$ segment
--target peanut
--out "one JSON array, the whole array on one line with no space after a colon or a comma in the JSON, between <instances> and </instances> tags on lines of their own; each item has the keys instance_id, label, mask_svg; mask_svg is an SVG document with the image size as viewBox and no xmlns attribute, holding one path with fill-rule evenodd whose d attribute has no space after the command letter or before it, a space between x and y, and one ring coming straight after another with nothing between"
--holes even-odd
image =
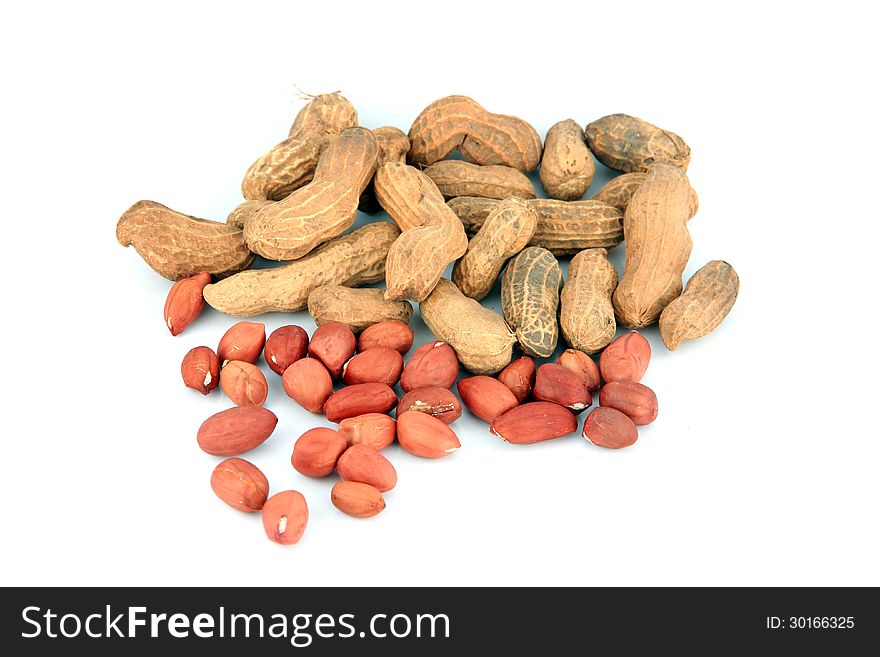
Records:
<instances>
[{"instance_id":1,"label":"peanut","mask_svg":"<svg viewBox=\"0 0 880 657\"><path fill-rule=\"evenodd\" d=\"M519 401L508 387L496 379L483 375L461 379L456 386L463 403L473 415L485 421L490 423L519 404Z\"/></svg>"},{"instance_id":2,"label":"peanut","mask_svg":"<svg viewBox=\"0 0 880 657\"><path fill-rule=\"evenodd\" d=\"M345 129L357 126L358 122L357 112L348 100L336 93L315 96L296 116L287 138L278 144L252 164L246 173L242 185L242 193L247 200L280 200L312 180L322 150Z\"/></svg>"},{"instance_id":3,"label":"peanut","mask_svg":"<svg viewBox=\"0 0 880 657\"><path fill-rule=\"evenodd\" d=\"M636 442L638 437L638 429L629 416L614 408L601 406L594 409L589 415L585 421L582 434L584 438L596 446L614 449L618 449L630 446Z\"/></svg>"},{"instance_id":4,"label":"peanut","mask_svg":"<svg viewBox=\"0 0 880 657\"><path fill-rule=\"evenodd\" d=\"M607 346L601 355L599 365L602 377L606 382L621 381L639 382L645 374L651 359L651 347L647 340L634 330L616 339Z\"/></svg>"},{"instance_id":5,"label":"peanut","mask_svg":"<svg viewBox=\"0 0 880 657\"><path fill-rule=\"evenodd\" d=\"M365 351L370 348L381 347L393 348L403 355L407 353L413 344L414 336L413 331L407 325L399 321L391 320L381 322L368 327L358 336L358 343L357 347L359 351Z\"/></svg>"},{"instance_id":6,"label":"peanut","mask_svg":"<svg viewBox=\"0 0 880 657\"><path fill-rule=\"evenodd\" d=\"M255 257L247 248L242 231L224 223L209 221L182 214L153 201L140 201L129 208L118 221L116 231L117 240L124 248L133 245L136 251L152 269L165 278L175 281L207 272L218 277L224 277L247 268Z\"/></svg>"},{"instance_id":7,"label":"peanut","mask_svg":"<svg viewBox=\"0 0 880 657\"><path fill-rule=\"evenodd\" d=\"M561 302L560 325L565 340L575 349L588 353L594 353L602 349L612 341L616 332L616 323L612 301L612 295L618 284L618 273L607 257L607 252L603 247L579 252L570 262L568 272L569 277L561 293Z\"/></svg>"},{"instance_id":8,"label":"peanut","mask_svg":"<svg viewBox=\"0 0 880 657\"><path fill-rule=\"evenodd\" d=\"M690 149L680 136L657 127L641 119L624 114L613 114L594 121L586 126L585 135L590 149L600 162L612 169L628 172L637 171L646 171L651 164L658 162L665 162L683 169L687 168L690 158Z\"/></svg>"},{"instance_id":9,"label":"peanut","mask_svg":"<svg viewBox=\"0 0 880 657\"><path fill-rule=\"evenodd\" d=\"M531 394L536 378L536 367L533 360L529 356L525 356L513 361L498 374L498 380L511 390L519 403L521 403Z\"/></svg>"},{"instance_id":10,"label":"peanut","mask_svg":"<svg viewBox=\"0 0 880 657\"><path fill-rule=\"evenodd\" d=\"M305 476L319 478L327 476L333 472L340 457L347 448L347 441L335 430L323 427L319 427L308 430L299 437L295 443L291 458L291 464L296 470Z\"/></svg>"},{"instance_id":11,"label":"peanut","mask_svg":"<svg viewBox=\"0 0 880 657\"><path fill-rule=\"evenodd\" d=\"M276 374L283 375L284 371L293 363L305 357L309 341L306 331L297 325L287 325L278 328L271 333L265 343L264 350L264 356L268 365Z\"/></svg>"},{"instance_id":12,"label":"peanut","mask_svg":"<svg viewBox=\"0 0 880 657\"><path fill-rule=\"evenodd\" d=\"M369 446L378 451L392 444L396 437L396 421L387 415L380 413L368 413L344 419L339 422L338 432L346 439L349 446L360 444Z\"/></svg>"},{"instance_id":13,"label":"peanut","mask_svg":"<svg viewBox=\"0 0 880 657\"><path fill-rule=\"evenodd\" d=\"M355 333L359 333L369 326L385 321L397 320L406 324L411 320L413 309L408 301L391 301L384 298L383 290L375 288L356 289L337 285L328 285L315 288L308 296L308 310L318 326L331 322L343 323Z\"/></svg>"},{"instance_id":14,"label":"peanut","mask_svg":"<svg viewBox=\"0 0 880 657\"><path fill-rule=\"evenodd\" d=\"M460 449L460 442L455 433L442 421L428 414L414 411L405 411L397 418L397 437L401 447L406 451L416 456L427 458L438 458L446 456Z\"/></svg>"},{"instance_id":15,"label":"peanut","mask_svg":"<svg viewBox=\"0 0 880 657\"><path fill-rule=\"evenodd\" d=\"M206 271L191 277L180 280L174 283L169 291L164 308L164 316L166 325L173 336L180 334L189 324L197 318L204 308L203 288L210 283L212 278Z\"/></svg>"},{"instance_id":16,"label":"peanut","mask_svg":"<svg viewBox=\"0 0 880 657\"><path fill-rule=\"evenodd\" d=\"M373 382L384 383L389 386L396 385L400 377L403 366L403 357L398 351L384 347L379 347L360 352L349 360L343 367L343 381L348 385Z\"/></svg>"},{"instance_id":17,"label":"peanut","mask_svg":"<svg viewBox=\"0 0 880 657\"><path fill-rule=\"evenodd\" d=\"M461 416L461 405L453 393L446 387L432 386L430 387L416 388L405 393L399 402L396 411L397 417L408 411L415 411L429 414L447 424L451 424Z\"/></svg>"},{"instance_id":18,"label":"peanut","mask_svg":"<svg viewBox=\"0 0 880 657\"><path fill-rule=\"evenodd\" d=\"M375 179L376 196L382 206L401 229L403 233L389 250L386 262L386 299L422 301L430 294L448 265L467 251L467 237L460 221L445 203L442 195L430 178L413 167L398 163L386 163L377 173Z\"/></svg>"},{"instance_id":19,"label":"peanut","mask_svg":"<svg viewBox=\"0 0 880 657\"><path fill-rule=\"evenodd\" d=\"M510 362L515 338L503 318L469 297L464 296L449 279L441 279L431 294L420 306L421 315L424 322L437 338L446 342L453 348L462 366L475 374L490 374L500 371Z\"/></svg>"},{"instance_id":20,"label":"peanut","mask_svg":"<svg viewBox=\"0 0 880 657\"><path fill-rule=\"evenodd\" d=\"M611 248L623 242L623 213L618 209L601 202L593 200L567 202L553 199L532 199L527 202L536 211L538 220L535 232L529 244L545 248L555 255L570 255L587 248L605 247ZM468 234L476 233L499 201L475 197L456 197L447 203L463 224Z\"/></svg>"},{"instance_id":21,"label":"peanut","mask_svg":"<svg viewBox=\"0 0 880 657\"><path fill-rule=\"evenodd\" d=\"M614 408L626 414L638 426L649 424L658 416L658 405L655 393L649 388L643 384L629 381L614 381L607 383L601 388L599 401L601 406Z\"/></svg>"},{"instance_id":22,"label":"peanut","mask_svg":"<svg viewBox=\"0 0 880 657\"><path fill-rule=\"evenodd\" d=\"M277 418L274 413L260 406L247 405L234 407L213 415L203 422L198 431L197 441L201 449L209 454L219 456L235 456L251 450L262 444L273 432L277 423Z\"/></svg>"},{"instance_id":23,"label":"peanut","mask_svg":"<svg viewBox=\"0 0 880 657\"><path fill-rule=\"evenodd\" d=\"M227 217L226 223L242 231L247 222L258 212L262 209L273 204L273 201L265 200L248 200L243 202L234 208Z\"/></svg>"},{"instance_id":24,"label":"peanut","mask_svg":"<svg viewBox=\"0 0 880 657\"><path fill-rule=\"evenodd\" d=\"M268 480L258 468L244 459L236 458L228 458L216 466L211 475L211 486L218 498L235 509L246 512L254 512L262 509L267 499L269 488Z\"/></svg>"},{"instance_id":25,"label":"peanut","mask_svg":"<svg viewBox=\"0 0 880 657\"><path fill-rule=\"evenodd\" d=\"M576 374L582 381L590 393L598 391L601 385L601 379L600 370L590 356L583 352L573 349L566 349L555 362Z\"/></svg>"},{"instance_id":26,"label":"peanut","mask_svg":"<svg viewBox=\"0 0 880 657\"><path fill-rule=\"evenodd\" d=\"M275 494L267 500L262 509L262 523L267 537L274 542L285 545L297 543L301 538L305 530L309 516L307 503L303 495L296 491L289 490Z\"/></svg>"},{"instance_id":27,"label":"peanut","mask_svg":"<svg viewBox=\"0 0 880 657\"><path fill-rule=\"evenodd\" d=\"M445 158L457 148L467 161L485 165L505 165L527 172L534 170L539 163L542 149L540 137L531 125L515 117L490 113L473 100L465 96L449 96L433 102L421 112L412 125L409 132L411 147L409 155L411 162L418 165L428 165Z\"/></svg>"},{"instance_id":28,"label":"peanut","mask_svg":"<svg viewBox=\"0 0 880 657\"><path fill-rule=\"evenodd\" d=\"M280 201L262 208L246 222L243 233L249 249L266 258L276 260L295 260L306 255L319 245L337 236L352 226L360 197L375 172L379 150L371 131L364 128L349 128L343 132L324 149L320 156L312 181Z\"/></svg>"},{"instance_id":29,"label":"peanut","mask_svg":"<svg viewBox=\"0 0 880 657\"><path fill-rule=\"evenodd\" d=\"M496 165L484 166L458 160L442 160L431 165L424 170L425 174L432 179L445 198L467 196L503 199L509 197L518 197L524 199L532 199L536 196L534 186L525 174L514 168Z\"/></svg>"},{"instance_id":30,"label":"peanut","mask_svg":"<svg viewBox=\"0 0 880 657\"><path fill-rule=\"evenodd\" d=\"M393 390L387 385L383 383L361 383L347 386L333 393L324 404L324 415L331 422L339 422L344 419L370 413L384 413L395 407L398 400Z\"/></svg>"},{"instance_id":31,"label":"peanut","mask_svg":"<svg viewBox=\"0 0 880 657\"><path fill-rule=\"evenodd\" d=\"M556 349L558 337L557 311L559 302L559 292L563 283L561 270L554 256L548 251L540 247L528 247L511 260L501 280L501 300L504 317L507 323L514 331L519 345L526 354L543 358L549 357Z\"/></svg>"},{"instance_id":32,"label":"peanut","mask_svg":"<svg viewBox=\"0 0 880 657\"><path fill-rule=\"evenodd\" d=\"M261 323L242 321L230 327L221 338L216 352L223 368L231 360L244 361L250 363L255 363L262 352L266 340L265 325Z\"/></svg>"},{"instance_id":33,"label":"peanut","mask_svg":"<svg viewBox=\"0 0 880 657\"><path fill-rule=\"evenodd\" d=\"M336 508L350 516L358 518L373 517L385 509L385 502L381 492L375 487L365 483L346 481L340 481L335 484L331 490L331 501Z\"/></svg>"},{"instance_id":34,"label":"peanut","mask_svg":"<svg viewBox=\"0 0 880 657\"><path fill-rule=\"evenodd\" d=\"M598 192L593 196L592 200L600 201L617 208L622 212L624 212L636 190L647 177L646 172L639 171L621 174L612 179ZM695 190L691 189L690 196L689 219L694 217L699 207L699 201Z\"/></svg>"},{"instance_id":35,"label":"peanut","mask_svg":"<svg viewBox=\"0 0 880 657\"><path fill-rule=\"evenodd\" d=\"M631 328L643 327L656 322L665 306L682 292L682 274L689 258L692 244L687 225L691 189L684 170L665 163L653 165L649 170L645 181L639 186L625 212L624 225L626 236L626 258L625 269L613 297L613 304L618 319L622 325Z\"/></svg>"},{"instance_id":36,"label":"peanut","mask_svg":"<svg viewBox=\"0 0 880 657\"><path fill-rule=\"evenodd\" d=\"M524 404L513 408L494 420L490 426L490 432L506 442L513 444L530 444L560 437L573 433L577 428L577 419L571 411L555 403L538 401Z\"/></svg>"},{"instance_id":37,"label":"peanut","mask_svg":"<svg viewBox=\"0 0 880 657\"><path fill-rule=\"evenodd\" d=\"M410 147L410 143L406 133L395 127L386 126L371 130L379 148L379 155L377 163L377 170L390 161L406 164L406 157ZM380 212L382 208L375 196L374 182L372 179L361 196L358 209L362 212L372 214Z\"/></svg>"},{"instance_id":38,"label":"peanut","mask_svg":"<svg viewBox=\"0 0 880 657\"><path fill-rule=\"evenodd\" d=\"M354 354L356 349L356 340L354 334L346 325L339 322L329 322L317 328L313 334L308 347L308 354L322 363L327 369L333 379L338 380L341 376L344 365Z\"/></svg>"},{"instance_id":39,"label":"peanut","mask_svg":"<svg viewBox=\"0 0 880 657\"><path fill-rule=\"evenodd\" d=\"M457 357L452 347L444 342L436 341L421 346L415 351L403 369L400 381L401 388L408 392L412 390L430 387L436 387L449 388L456 380L459 369Z\"/></svg>"},{"instance_id":40,"label":"peanut","mask_svg":"<svg viewBox=\"0 0 880 657\"><path fill-rule=\"evenodd\" d=\"M718 327L733 307L737 297L739 285L738 275L732 267L724 261L716 260L708 263L694 274L688 282L681 296L669 303L660 315L659 326L662 339L669 350L674 351L686 340L692 340L706 335Z\"/></svg>"},{"instance_id":41,"label":"peanut","mask_svg":"<svg viewBox=\"0 0 880 657\"><path fill-rule=\"evenodd\" d=\"M577 414L592 404L591 394L580 376L559 364L551 363L545 363L538 368L533 393L534 400L555 403L565 407Z\"/></svg>"},{"instance_id":42,"label":"peanut","mask_svg":"<svg viewBox=\"0 0 880 657\"><path fill-rule=\"evenodd\" d=\"M227 362L220 372L220 385L223 391L232 402L238 406L251 405L262 406L268 395L268 384L263 374L255 365L242 361L232 360Z\"/></svg>"},{"instance_id":43,"label":"peanut","mask_svg":"<svg viewBox=\"0 0 880 657\"><path fill-rule=\"evenodd\" d=\"M181 375L186 386L206 395L219 384L219 375L220 367L219 360L214 351L205 346L199 346L190 350L183 359L181 366Z\"/></svg>"},{"instance_id":44,"label":"peanut","mask_svg":"<svg viewBox=\"0 0 880 657\"><path fill-rule=\"evenodd\" d=\"M330 374L321 362L313 358L303 358L296 361L286 368L282 376L282 385L287 395L305 409L313 413L322 413L324 404L333 392L333 383Z\"/></svg>"},{"instance_id":45,"label":"peanut","mask_svg":"<svg viewBox=\"0 0 880 657\"><path fill-rule=\"evenodd\" d=\"M534 210L522 199L512 197L504 200L494 207L477 233L469 242L467 252L455 265L452 274L452 280L466 296L478 300L482 299L491 291L506 261L521 251L533 236L537 222L537 216Z\"/></svg>"},{"instance_id":46,"label":"peanut","mask_svg":"<svg viewBox=\"0 0 880 657\"><path fill-rule=\"evenodd\" d=\"M381 492L386 492L394 488L397 482L397 472L389 460L372 447L362 444L350 446L340 457L336 465L337 472L343 481L351 481L368 484L375 487Z\"/></svg>"},{"instance_id":47,"label":"peanut","mask_svg":"<svg viewBox=\"0 0 880 657\"><path fill-rule=\"evenodd\" d=\"M385 270L385 261L389 248L400 233L399 228L388 222L376 222L334 239L300 260L277 268L246 271L204 288L204 296L209 305L224 313L239 316L251 316L272 311L293 312L306 308L309 292L322 285L337 284L353 287L382 280Z\"/></svg>"},{"instance_id":48,"label":"peanut","mask_svg":"<svg viewBox=\"0 0 880 657\"><path fill-rule=\"evenodd\" d=\"M591 184L595 171L595 166L592 155L586 145L584 134L578 123L571 119L555 123L547 132L539 175L544 190L550 198L568 201L581 199Z\"/></svg>"}]
</instances>

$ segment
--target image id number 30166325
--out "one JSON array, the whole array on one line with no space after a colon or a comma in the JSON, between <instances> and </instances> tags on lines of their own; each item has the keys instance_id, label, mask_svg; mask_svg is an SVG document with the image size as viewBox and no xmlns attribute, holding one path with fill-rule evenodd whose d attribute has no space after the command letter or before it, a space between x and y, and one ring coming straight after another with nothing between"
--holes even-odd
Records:
<instances>
[{"instance_id":1,"label":"image id number 30166325","mask_svg":"<svg viewBox=\"0 0 880 657\"><path fill-rule=\"evenodd\" d=\"M780 629L821 629L825 630L848 629L853 629L855 625L854 616L794 616L788 617L768 616L766 619L766 628L771 630Z\"/></svg>"}]
</instances>

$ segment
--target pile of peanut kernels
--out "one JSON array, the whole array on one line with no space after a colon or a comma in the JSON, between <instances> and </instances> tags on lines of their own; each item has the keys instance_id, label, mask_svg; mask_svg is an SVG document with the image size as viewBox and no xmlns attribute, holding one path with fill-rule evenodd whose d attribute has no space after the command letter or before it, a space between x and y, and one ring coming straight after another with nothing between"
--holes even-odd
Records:
<instances>
[{"instance_id":1,"label":"pile of peanut kernels","mask_svg":"<svg viewBox=\"0 0 880 657\"><path fill-rule=\"evenodd\" d=\"M299 473L311 477L340 476L330 492L333 505L353 517L373 517L385 508L384 494L397 484L396 469L380 452L396 440L405 451L427 458L446 457L461 446L450 424L461 415L463 405L498 437L511 444L535 443L577 432L577 415L599 400L584 422L582 435L595 446L617 449L635 444L638 428L657 418L657 396L641 382L652 354L648 342L634 330L616 338L618 326L634 329L659 323L660 335L670 351L715 329L729 313L738 293L738 277L730 265L720 259L706 264L683 286L682 276L692 251L688 224L699 203L685 173L691 150L679 136L631 116L616 113L581 127L571 119L552 125L543 144L532 126L517 117L491 113L466 96L450 96L431 103L415 120L407 134L394 127L362 128L353 105L337 92L313 97L298 114L287 137L249 167L241 186L245 199L222 224L188 216L151 201L139 201L123 214L116 227L119 243L132 246L155 271L174 282L166 301L164 319L173 336L183 331L207 305L240 318L272 311L294 312L308 308L318 327L311 337L298 325L281 326L267 337L264 324L241 320L224 334L216 351L203 345L188 351L180 368L185 385L205 394L219 386L235 406L205 420L198 432L198 445L209 454L226 457L213 471L210 485L221 500L241 511L261 511L267 537L280 544L298 543L308 522L308 507L302 494L289 490L269 496L269 482L258 468L238 456L258 447L273 433L278 418L265 407L269 382L256 364L262 354L291 400L339 426L310 428L297 439L290 462ZM413 343L413 301L437 340L418 347L404 363ZM622 173L585 201L595 172L594 158ZM625 269L620 276L607 257L607 250L625 242ZM501 280L502 315L479 304ZM358 210L390 216L349 232ZM249 269L256 256L289 262L275 268ZM548 198L539 199L527 174L540 166L540 183ZM569 347L554 362L534 363L555 354L560 333ZM457 382L458 397L451 392L462 367L473 375ZM566 281L557 258L571 256ZM384 281L384 289L363 286ZM457 151L463 159L445 159Z\"/></svg>"}]
</instances>

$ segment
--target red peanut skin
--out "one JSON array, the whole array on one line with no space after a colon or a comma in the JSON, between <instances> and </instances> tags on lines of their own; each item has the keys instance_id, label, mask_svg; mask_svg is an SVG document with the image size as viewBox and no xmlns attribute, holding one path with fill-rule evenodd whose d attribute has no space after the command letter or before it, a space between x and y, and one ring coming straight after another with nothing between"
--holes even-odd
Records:
<instances>
[{"instance_id":1,"label":"red peanut skin","mask_svg":"<svg viewBox=\"0 0 880 657\"><path fill-rule=\"evenodd\" d=\"M277 415L262 407L249 405L234 407L213 415L203 422L198 431L197 440L201 449L209 454L217 456L236 456L258 447L272 434L277 424Z\"/></svg>"},{"instance_id":2,"label":"red peanut skin","mask_svg":"<svg viewBox=\"0 0 880 657\"><path fill-rule=\"evenodd\" d=\"M371 348L386 347L394 349L402 355L406 354L412 346L414 338L413 332L405 323L395 320L388 320L373 325L365 329L358 337L357 349L361 352Z\"/></svg>"},{"instance_id":3,"label":"red peanut skin","mask_svg":"<svg viewBox=\"0 0 880 657\"><path fill-rule=\"evenodd\" d=\"M339 458L336 468L341 480L365 483L373 486L383 493L395 488L397 481L397 474L395 469L388 459L371 447L362 444L349 447Z\"/></svg>"},{"instance_id":4,"label":"red peanut skin","mask_svg":"<svg viewBox=\"0 0 880 657\"><path fill-rule=\"evenodd\" d=\"M538 401L528 403L515 407L494 421L490 427L490 432L505 441L514 444L530 444L560 437L573 433L577 430L577 420L573 413L560 405L549 402Z\"/></svg>"},{"instance_id":5,"label":"red peanut skin","mask_svg":"<svg viewBox=\"0 0 880 657\"><path fill-rule=\"evenodd\" d=\"M331 490L331 502L336 508L350 516L357 518L366 518L375 516L385 508L385 501L380 491L375 487L365 483L349 481L340 481L335 484Z\"/></svg>"},{"instance_id":6,"label":"red peanut skin","mask_svg":"<svg viewBox=\"0 0 880 657\"><path fill-rule=\"evenodd\" d=\"M438 458L447 456L459 449L461 445L457 436L448 426L439 420L427 414L414 411L407 411L398 416L398 442L404 450L416 456L427 458Z\"/></svg>"},{"instance_id":7,"label":"red peanut skin","mask_svg":"<svg viewBox=\"0 0 880 657\"><path fill-rule=\"evenodd\" d=\"M200 346L192 349L185 356L181 364L181 375L186 386L206 395L218 386L220 367L219 360L213 350L205 346ZM209 381L205 383L208 374L210 374Z\"/></svg>"},{"instance_id":8,"label":"red peanut skin","mask_svg":"<svg viewBox=\"0 0 880 657\"><path fill-rule=\"evenodd\" d=\"M307 431L296 441L291 458L291 463L297 471L306 476L318 478L325 477L332 473L335 468L339 458L347 448L347 442L338 432L330 428L318 427Z\"/></svg>"},{"instance_id":9,"label":"red peanut skin","mask_svg":"<svg viewBox=\"0 0 880 657\"><path fill-rule=\"evenodd\" d=\"M266 341L264 348L264 356L268 365L276 374L283 375L284 371L293 363L305 357L307 352L309 341L308 335L305 330L295 324L280 327L271 333Z\"/></svg>"},{"instance_id":10,"label":"red peanut skin","mask_svg":"<svg viewBox=\"0 0 880 657\"><path fill-rule=\"evenodd\" d=\"M309 515L308 508L305 498L298 491L284 491L274 495L267 500L262 510L262 520L265 533L271 541L285 545L295 544L300 540L306 528Z\"/></svg>"},{"instance_id":11,"label":"red peanut skin","mask_svg":"<svg viewBox=\"0 0 880 657\"><path fill-rule=\"evenodd\" d=\"M220 382L221 388L228 398L238 406L249 405L263 406L268 394L268 384L263 374L256 365L242 361L229 361L221 371Z\"/></svg>"},{"instance_id":12,"label":"red peanut skin","mask_svg":"<svg viewBox=\"0 0 880 657\"><path fill-rule=\"evenodd\" d=\"M553 363L545 363L538 368L533 394L535 400L556 403L578 413L591 405L592 401L591 395L584 384L582 378L570 370L560 365Z\"/></svg>"},{"instance_id":13,"label":"red peanut skin","mask_svg":"<svg viewBox=\"0 0 880 657\"><path fill-rule=\"evenodd\" d=\"M263 349L266 337L264 324L246 321L242 321L235 324L222 336L217 350L217 354L223 368L227 361L238 360L250 363L256 363Z\"/></svg>"},{"instance_id":14,"label":"red peanut skin","mask_svg":"<svg viewBox=\"0 0 880 657\"><path fill-rule=\"evenodd\" d=\"M425 388L418 388L405 393L398 404L396 412L398 416L407 411L414 411L426 413L449 425L461 416L461 406L457 398L449 389L436 386Z\"/></svg>"},{"instance_id":15,"label":"red peanut skin","mask_svg":"<svg viewBox=\"0 0 880 657\"><path fill-rule=\"evenodd\" d=\"M617 409L605 406L600 406L592 410L586 418L582 434L584 438L596 446L613 449L619 449L633 445L638 437L638 429L631 419L625 414Z\"/></svg>"},{"instance_id":16,"label":"red peanut skin","mask_svg":"<svg viewBox=\"0 0 880 657\"><path fill-rule=\"evenodd\" d=\"M173 336L177 336L193 321L200 315L204 307L203 291L205 286L211 283L211 275L207 272L203 272L178 281L170 288L164 307L164 314L165 324Z\"/></svg>"},{"instance_id":17,"label":"red peanut skin","mask_svg":"<svg viewBox=\"0 0 880 657\"><path fill-rule=\"evenodd\" d=\"M366 350L357 354L346 363L343 369L343 381L349 385L374 382L394 386L399 380L403 367L403 357L398 351L385 347L378 347Z\"/></svg>"},{"instance_id":18,"label":"red peanut skin","mask_svg":"<svg viewBox=\"0 0 880 657\"><path fill-rule=\"evenodd\" d=\"M333 384L329 373L321 362L313 358L303 358L293 363L287 368L282 376L282 385L286 394L308 411L315 413L322 413L324 404L333 392Z\"/></svg>"},{"instance_id":19,"label":"red peanut skin","mask_svg":"<svg viewBox=\"0 0 880 657\"><path fill-rule=\"evenodd\" d=\"M600 357L599 367L603 378L606 382L623 381L640 382L648 367L651 357L651 350L650 345L645 338L636 332L632 331L616 339L607 346Z\"/></svg>"},{"instance_id":20,"label":"red peanut skin","mask_svg":"<svg viewBox=\"0 0 880 657\"><path fill-rule=\"evenodd\" d=\"M625 381L616 381L605 384L600 392L600 405L614 408L626 414L638 426L650 424L658 415L658 405L655 393L648 387L640 383Z\"/></svg>"},{"instance_id":21,"label":"red peanut skin","mask_svg":"<svg viewBox=\"0 0 880 657\"><path fill-rule=\"evenodd\" d=\"M529 356L525 356L513 361L498 374L498 380L508 387L520 404L524 401L532 391L536 378L536 367L533 360Z\"/></svg>"},{"instance_id":22,"label":"red peanut skin","mask_svg":"<svg viewBox=\"0 0 880 657\"><path fill-rule=\"evenodd\" d=\"M500 381L491 377L481 375L463 379L458 382L457 388L463 403L472 414L486 422L490 423L519 404L519 402L512 391Z\"/></svg>"},{"instance_id":23,"label":"red peanut skin","mask_svg":"<svg viewBox=\"0 0 880 657\"><path fill-rule=\"evenodd\" d=\"M268 480L260 469L244 459L236 458L229 458L217 465L212 473L211 480L211 486L217 497L233 508L245 512L255 512L262 509L267 499L269 488Z\"/></svg>"},{"instance_id":24,"label":"red peanut skin","mask_svg":"<svg viewBox=\"0 0 880 657\"><path fill-rule=\"evenodd\" d=\"M332 422L339 422L344 419L368 413L383 413L388 411L396 405L398 400L395 393L388 385L381 383L364 383L349 386L341 389L330 396L325 403L323 408L326 418Z\"/></svg>"},{"instance_id":25,"label":"red peanut skin","mask_svg":"<svg viewBox=\"0 0 880 657\"><path fill-rule=\"evenodd\" d=\"M458 359L453 349L447 344L441 341L436 341L421 346L415 351L404 368L400 381L401 388L405 391L434 386L448 388L455 382L458 374Z\"/></svg>"},{"instance_id":26,"label":"red peanut skin","mask_svg":"<svg viewBox=\"0 0 880 657\"><path fill-rule=\"evenodd\" d=\"M396 421L387 415L380 413L367 413L362 415L340 420L338 431L346 439L349 446L360 444L369 446L378 451L392 444L396 437Z\"/></svg>"},{"instance_id":27,"label":"red peanut skin","mask_svg":"<svg viewBox=\"0 0 880 657\"><path fill-rule=\"evenodd\" d=\"M591 357L586 353L573 349L566 349L559 357L556 362L560 365L568 369L580 377L587 388L591 393L598 391L601 386L601 375L598 367Z\"/></svg>"},{"instance_id":28,"label":"red peanut skin","mask_svg":"<svg viewBox=\"0 0 880 657\"><path fill-rule=\"evenodd\" d=\"M355 354L356 340L354 334L348 326L339 322L329 322L317 328L313 334L308 347L308 352L311 357L320 361L327 369L333 380L339 380L344 364Z\"/></svg>"}]
</instances>

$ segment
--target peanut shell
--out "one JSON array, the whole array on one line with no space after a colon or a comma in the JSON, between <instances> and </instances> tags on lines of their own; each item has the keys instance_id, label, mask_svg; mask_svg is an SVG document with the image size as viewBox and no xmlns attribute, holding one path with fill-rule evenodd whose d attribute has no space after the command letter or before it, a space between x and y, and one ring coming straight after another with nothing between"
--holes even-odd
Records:
<instances>
[{"instance_id":1,"label":"peanut shell","mask_svg":"<svg viewBox=\"0 0 880 657\"><path fill-rule=\"evenodd\" d=\"M504 317L507 323L515 332L517 341L525 354L547 359L555 350L558 338L557 310L559 303L559 292L563 284L562 273L556 258L547 250L540 247L528 247L510 261L501 281L501 298Z\"/></svg>"}]
</instances>

